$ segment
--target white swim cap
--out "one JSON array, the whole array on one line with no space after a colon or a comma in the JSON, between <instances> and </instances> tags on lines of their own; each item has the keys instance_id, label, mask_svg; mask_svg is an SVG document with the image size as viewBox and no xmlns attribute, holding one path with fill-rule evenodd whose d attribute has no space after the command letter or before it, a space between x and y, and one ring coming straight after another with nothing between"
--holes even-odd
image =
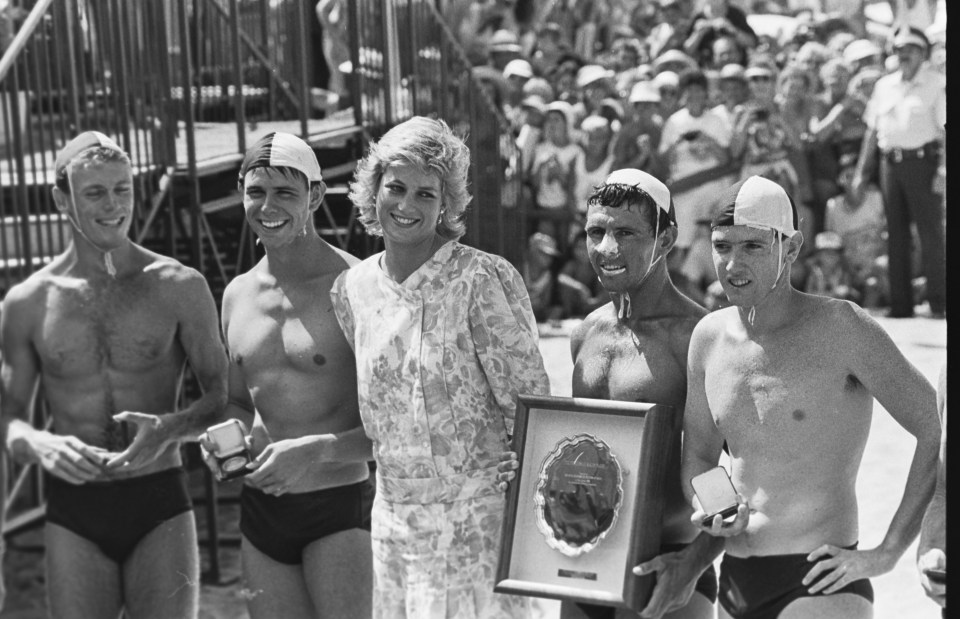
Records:
<instances>
[{"instance_id":1,"label":"white swim cap","mask_svg":"<svg viewBox=\"0 0 960 619\"><path fill-rule=\"evenodd\" d=\"M239 174L241 183L249 169L260 167L288 167L299 171L304 174L309 182L315 182L322 181L321 169L315 154L311 147L300 138L292 134L280 132L273 132L258 140L247 152L241 165Z\"/></svg>"}]
</instances>

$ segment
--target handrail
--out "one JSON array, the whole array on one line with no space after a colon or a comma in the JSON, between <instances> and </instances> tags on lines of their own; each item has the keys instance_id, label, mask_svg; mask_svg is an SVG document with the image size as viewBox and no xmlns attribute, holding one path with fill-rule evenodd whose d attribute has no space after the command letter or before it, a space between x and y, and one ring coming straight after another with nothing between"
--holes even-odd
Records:
<instances>
[{"instance_id":1,"label":"handrail","mask_svg":"<svg viewBox=\"0 0 960 619\"><path fill-rule=\"evenodd\" d=\"M2 58L0 58L0 83L4 80L8 72L13 66L17 56L21 53L26 46L28 41L42 21L53 0L40 0L33 8L30 12L9 46L4 52Z\"/></svg>"}]
</instances>

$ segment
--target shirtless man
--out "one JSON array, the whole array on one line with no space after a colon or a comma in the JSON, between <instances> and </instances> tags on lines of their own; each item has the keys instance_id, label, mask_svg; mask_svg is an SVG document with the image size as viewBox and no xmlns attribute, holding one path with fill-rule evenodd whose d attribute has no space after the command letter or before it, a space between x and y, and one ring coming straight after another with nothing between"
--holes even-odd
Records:
<instances>
[{"instance_id":1,"label":"shirtless man","mask_svg":"<svg viewBox=\"0 0 960 619\"><path fill-rule=\"evenodd\" d=\"M7 448L18 461L39 464L47 473L45 548L48 605L52 617L117 617L121 611L130 618L198 616L199 562L195 522L181 458L181 442L194 439L217 417L227 398L227 360L217 329L217 310L204 276L172 259L151 252L126 238L134 209L132 163L118 145L100 132L85 132L67 144L57 157L54 202L73 225L73 243L49 264L12 288L4 299L0 332L2 339L2 419ZM179 388L187 362L201 385L203 396L182 410L177 410ZM30 422L37 385L52 420L52 430L35 428Z\"/></svg>"},{"instance_id":2,"label":"shirtless man","mask_svg":"<svg viewBox=\"0 0 960 619\"><path fill-rule=\"evenodd\" d=\"M872 617L871 578L890 571L918 534L923 512L934 488L940 433L934 388L903 356L882 328L860 307L845 301L801 293L790 285L790 269L804 239L797 231L796 210L786 192L774 182L754 176L732 186L719 203L721 210L712 222L712 248L717 273L731 306L709 314L696 326L690 341L682 462L683 481L716 466L725 440L729 448L732 478L741 498L737 515L728 524L718 515L706 522L697 502L692 520L708 533L726 539L720 575L720 616L742 618ZM856 480L873 413L874 397L917 441L904 493L883 541L874 549L859 549ZM689 484L683 485L689 501L696 499Z\"/></svg>"},{"instance_id":3,"label":"shirtless man","mask_svg":"<svg viewBox=\"0 0 960 619\"><path fill-rule=\"evenodd\" d=\"M336 276L359 260L327 244L316 232L313 218L326 190L315 154L307 144L291 134L273 132L250 148L240 168L240 185L247 222L265 248L266 256L246 273L232 280L223 294L222 329L229 353L229 417L240 418L251 430L254 460L241 493L242 560L250 614L255 619L318 617L353 619L372 615L372 558L369 532L372 489L367 461L372 459L372 444L363 432L358 406L353 355L331 310L330 289Z\"/></svg>"},{"instance_id":4,"label":"shirtless man","mask_svg":"<svg viewBox=\"0 0 960 619\"><path fill-rule=\"evenodd\" d=\"M689 339L695 325L708 312L677 290L666 268L666 258L678 235L671 196L666 186L651 175L633 168L614 171L589 198L585 229L590 262L612 301L588 315L572 334L571 349L573 360L572 396L663 404L675 407L676 414L682 414L686 392L686 358ZM672 618L712 618L717 585L712 565L697 581L697 573L688 572L697 562L687 562L679 551L697 536L698 531L690 522L691 508L684 498L679 479L679 440L671 456L673 476L664 515L662 541L665 555L644 564L639 573L658 573L658 586L641 617L657 617L670 609ZM614 616L613 609L580 607L589 617ZM562 617L573 617L579 614L566 603ZM676 595L677 578L684 580L685 592ZM699 566L708 567L711 556Z\"/></svg>"}]
</instances>

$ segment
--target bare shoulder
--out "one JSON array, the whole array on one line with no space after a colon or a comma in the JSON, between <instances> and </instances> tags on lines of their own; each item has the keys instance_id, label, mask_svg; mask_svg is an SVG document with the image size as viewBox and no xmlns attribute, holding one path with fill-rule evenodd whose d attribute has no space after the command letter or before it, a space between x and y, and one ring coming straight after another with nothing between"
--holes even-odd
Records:
<instances>
[{"instance_id":1,"label":"bare shoulder","mask_svg":"<svg viewBox=\"0 0 960 619\"><path fill-rule=\"evenodd\" d=\"M49 288L54 285L54 277L49 265L43 269L32 274L26 279L12 286L2 299L2 314L5 324L14 321L19 325L33 316L37 315L37 310L44 305Z\"/></svg>"},{"instance_id":2,"label":"bare shoulder","mask_svg":"<svg viewBox=\"0 0 960 619\"><path fill-rule=\"evenodd\" d=\"M194 308L201 299L213 299L206 277L196 269L186 265L173 258L161 255L141 247L143 265L140 272L148 278L149 285L154 288L164 301L169 301L177 305L188 305Z\"/></svg>"},{"instance_id":3,"label":"bare shoulder","mask_svg":"<svg viewBox=\"0 0 960 619\"><path fill-rule=\"evenodd\" d=\"M612 308L615 306L610 302L593 311L589 314L575 327L571 333L571 350L575 358L583 342L594 332L598 329L602 329L604 325L608 324L611 318L615 318Z\"/></svg>"},{"instance_id":4,"label":"bare shoulder","mask_svg":"<svg viewBox=\"0 0 960 619\"><path fill-rule=\"evenodd\" d=\"M334 269L338 272L348 269L360 263L361 259L345 251L331 245L331 248L334 252L343 262L342 268Z\"/></svg>"}]
</instances>

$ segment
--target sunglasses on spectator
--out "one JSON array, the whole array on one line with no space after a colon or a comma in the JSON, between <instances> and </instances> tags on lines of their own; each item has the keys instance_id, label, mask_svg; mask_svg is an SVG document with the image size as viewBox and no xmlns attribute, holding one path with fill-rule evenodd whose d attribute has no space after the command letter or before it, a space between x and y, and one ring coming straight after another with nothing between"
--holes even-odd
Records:
<instances>
[{"instance_id":1,"label":"sunglasses on spectator","mask_svg":"<svg viewBox=\"0 0 960 619\"><path fill-rule=\"evenodd\" d=\"M749 80L753 82L768 82L772 80L771 76L765 75L756 75L750 77Z\"/></svg>"},{"instance_id":2,"label":"sunglasses on spectator","mask_svg":"<svg viewBox=\"0 0 960 619\"><path fill-rule=\"evenodd\" d=\"M661 96L666 96L670 95L675 96L678 94L678 90L671 88L659 88L659 92Z\"/></svg>"}]
</instances>

